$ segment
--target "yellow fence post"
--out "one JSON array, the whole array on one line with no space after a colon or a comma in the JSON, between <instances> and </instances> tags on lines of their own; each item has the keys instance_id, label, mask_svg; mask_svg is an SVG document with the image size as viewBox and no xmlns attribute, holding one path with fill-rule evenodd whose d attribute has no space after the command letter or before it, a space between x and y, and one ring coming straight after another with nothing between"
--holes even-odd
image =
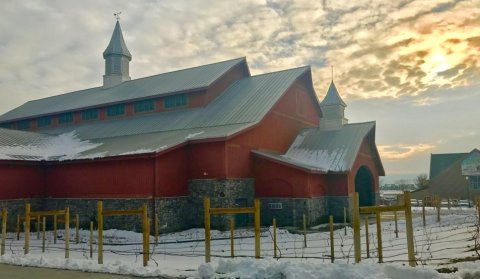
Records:
<instances>
[{"instance_id":1,"label":"yellow fence post","mask_svg":"<svg viewBox=\"0 0 480 279\"><path fill-rule=\"evenodd\" d=\"M144 203L142 212L143 226L143 266L147 266L148 265L149 251L148 245L149 239L149 229L147 209L147 204L145 204Z\"/></svg>"},{"instance_id":2,"label":"yellow fence post","mask_svg":"<svg viewBox=\"0 0 480 279\"><path fill-rule=\"evenodd\" d=\"M40 216L37 216L36 221L37 236L37 240L41 239L40 238Z\"/></svg>"},{"instance_id":3,"label":"yellow fence post","mask_svg":"<svg viewBox=\"0 0 480 279\"><path fill-rule=\"evenodd\" d=\"M17 240L21 239L20 238L20 215L17 215L17 223L16 228L17 236Z\"/></svg>"},{"instance_id":4,"label":"yellow fence post","mask_svg":"<svg viewBox=\"0 0 480 279\"><path fill-rule=\"evenodd\" d=\"M232 218L229 219L230 231L230 252L232 259L234 256L234 219Z\"/></svg>"},{"instance_id":5,"label":"yellow fence post","mask_svg":"<svg viewBox=\"0 0 480 279\"><path fill-rule=\"evenodd\" d=\"M24 227L25 235L25 241L24 254L28 254L29 252L29 246L30 228L30 205L28 202L25 206L25 223Z\"/></svg>"},{"instance_id":6,"label":"yellow fence post","mask_svg":"<svg viewBox=\"0 0 480 279\"><path fill-rule=\"evenodd\" d=\"M58 243L57 242L57 215L54 215L54 233L53 231L54 235L54 244Z\"/></svg>"},{"instance_id":7,"label":"yellow fence post","mask_svg":"<svg viewBox=\"0 0 480 279\"><path fill-rule=\"evenodd\" d=\"M65 258L68 259L69 257L69 253L70 235L70 216L69 209L70 208L66 207L65 212L64 222L65 236Z\"/></svg>"},{"instance_id":8,"label":"yellow fence post","mask_svg":"<svg viewBox=\"0 0 480 279\"><path fill-rule=\"evenodd\" d=\"M79 222L80 224L79 219L79 214L76 214L75 219L75 226L76 228L75 241L77 245L79 242Z\"/></svg>"},{"instance_id":9,"label":"yellow fence post","mask_svg":"<svg viewBox=\"0 0 480 279\"><path fill-rule=\"evenodd\" d=\"M438 198L437 201L437 222L440 222L441 221L440 212L441 208L441 204Z\"/></svg>"},{"instance_id":10,"label":"yellow fence post","mask_svg":"<svg viewBox=\"0 0 480 279\"><path fill-rule=\"evenodd\" d=\"M417 265L416 264L414 250L413 228L412 219L410 192L404 192L405 199L404 204L405 202L405 213L406 225L407 243L408 257L409 261L409 265L413 267Z\"/></svg>"},{"instance_id":11,"label":"yellow fence post","mask_svg":"<svg viewBox=\"0 0 480 279\"><path fill-rule=\"evenodd\" d=\"M353 195L352 210L352 219L354 234L354 247L355 263L359 263L361 260L361 249L360 228L360 223L359 202L359 197L357 192L356 191Z\"/></svg>"},{"instance_id":12,"label":"yellow fence post","mask_svg":"<svg viewBox=\"0 0 480 279\"><path fill-rule=\"evenodd\" d=\"M204 199L204 215L205 235L205 262L208 263L211 261L210 240L210 200L207 196Z\"/></svg>"},{"instance_id":13,"label":"yellow fence post","mask_svg":"<svg viewBox=\"0 0 480 279\"><path fill-rule=\"evenodd\" d=\"M98 229L98 255L98 264L103 264L103 203L102 201L98 201L97 206L97 219L98 225L97 223Z\"/></svg>"},{"instance_id":14,"label":"yellow fence post","mask_svg":"<svg viewBox=\"0 0 480 279\"><path fill-rule=\"evenodd\" d=\"M422 204L422 210L423 224L424 228L426 226L426 222L425 211L425 204Z\"/></svg>"},{"instance_id":15,"label":"yellow fence post","mask_svg":"<svg viewBox=\"0 0 480 279\"><path fill-rule=\"evenodd\" d=\"M307 243L306 230L306 216L307 215L303 214L303 229L304 243L304 247L307 247Z\"/></svg>"},{"instance_id":16,"label":"yellow fence post","mask_svg":"<svg viewBox=\"0 0 480 279\"><path fill-rule=\"evenodd\" d=\"M155 219L154 228L155 240L154 240L155 242L155 246L159 245L158 244L159 228L159 220L158 215L155 211Z\"/></svg>"},{"instance_id":17,"label":"yellow fence post","mask_svg":"<svg viewBox=\"0 0 480 279\"><path fill-rule=\"evenodd\" d=\"M378 245L377 243L378 251L378 255L379 263L382 263L383 261L383 253L382 240L381 221L381 214L380 212L376 212L376 219L377 233L377 237Z\"/></svg>"},{"instance_id":18,"label":"yellow fence post","mask_svg":"<svg viewBox=\"0 0 480 279\"><path fill-rule=\"evenodd\" d=\"M89 240L90 248L90 258L93 258L93 221L90 221L90 236Z\"/></svg>"},{"instance_id":19,"label":"yellow fence post","mask_svg":"<svg viewBox=\"0 0 480 279\"><path fill-rule=\"evenodd\" d=\"M395 230L396 238L398 238L398 231L399 233L398 228L398 222L397 215L397 211L394 211L394 216L395 226Z\"/></svg>"},{"instance_id":20,"label":"yellow fence post","mask_svg":"<svg viewBox=\"0 0 480 279\"><path fill-rule=\"evenodd\" d=\"M277 245L276 228L276 220L277 219L273 218L273 238L274 258L277 258Z\"/></svg>"},{"instance_id":21,"label":"yellow fence post","mask_svg":"<svg viewBox=\"0 0 480 279\"><path fill-rule=\"evenodd\" d=\"M255 231L255 258L260 258L260 201L259 199L255 199L254 202L254 207L255 211L254 215Z\"/></svg>"},{"instance_id":22,"label":"yellow fence post","mask_svg":"<svg viewBox=\"0 0 480 279\"><path fill-rule=\"evenodd\" d=\"M369 228L368 217L365 217L365 229L366 251L367 258L370 258L369 241Z\"/></svg>"},{"instance_id":23,"label":"yellow fence post","mask_svg":"<svg viewBox=\"0 0 480 279\"><path fill-rule=\"evenodd\" d=\"M6 235L7 219L7 210L8 209L4 208L2 210L2 233L1 246L1 250L0 255L4 255L5 253L5 246L7 234Z\"/></svg>"},{"instance_id":24,"label":"yellow fence post","mask_svg":"<svg viewBox=\"0 0 480 279\"><path fill-rule=\"evenodd\" d=\"M334 238L333 221L333 217L331 214L329 218L330 232L330 236L331 254L331 263L334 263L334 257L335 259L334 252Z\"/></svg>"},{"instance_id":25,"label":"yellow fence post","mask_svg":"<svg viewBox=\"0 0 480 279\"><path fill-rule=\"evenodd\" d=\"M46 235L45 237L46 231L46 218L44 215L42 218L42 253L46 252L45 251L46 237Z\"/></svg>"}]
</instances>

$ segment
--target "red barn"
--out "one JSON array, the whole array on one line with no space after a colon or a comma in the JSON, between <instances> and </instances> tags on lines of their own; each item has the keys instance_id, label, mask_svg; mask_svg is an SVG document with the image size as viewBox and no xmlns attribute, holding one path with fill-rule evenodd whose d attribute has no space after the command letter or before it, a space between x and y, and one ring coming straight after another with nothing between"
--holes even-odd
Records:
<instances>
[{"instance_id":1,"label":"red barn","mask_svg":"<svg viewBox=\"0 0 480 279\"><path fill-rule=\"evenodd\" d=\"M380 177L385 174L375 143L375 122L348 124L344 116L345 105L332 82L324 99L320 104L313 87L310 67L302 67L255 76L251 75L245 57L133 80L129 76L129 63L132 57L125 44L120 26L117 21L110 43L103 54L106 63L103 86L73 92L28 102L0 116L0 198L11 208L21 209L26 199L38 208L49 209L69 205L72 210L93 215L97 199L108 199L109 206L132 207L147 201L159 215L163 227L172 230L202 225L202 196L211 196L213 206L251 205L254 196L262 200L262 222L269 223L274 216L283 224L295 224L301 214L307 214L310 224L318 223L328 215L343 216L343 207L348 207L353 192L358 191L363 205L376 204Z\"/></svg>"}]
</instances>

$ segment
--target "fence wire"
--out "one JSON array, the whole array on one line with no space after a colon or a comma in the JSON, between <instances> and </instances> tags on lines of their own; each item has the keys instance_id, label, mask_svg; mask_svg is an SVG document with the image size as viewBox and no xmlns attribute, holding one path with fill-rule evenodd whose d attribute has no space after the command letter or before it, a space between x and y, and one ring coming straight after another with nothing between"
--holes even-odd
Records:
<instances>
[{"instance_id":1,"label":"fence wire","mask_svg":"<svg viewBox=\"0 0 480 279\"><path fill-rule=\"evenodd\" d=\"M452 260L450 255L454 254L460 257L476 257L480 259L478 252L479 246L479 225L476 212L464 212L460 214L456 211L443 212L441 217L448 220L436 222L436 214L428 215L427 226L423 226L422 218L416 211L413 222L414 232L415 255L418 265L432 264L448 262ZM307 236L307 247L304 247L304 236L299 231L291 232L285 228L277 228L277 249L279 258L290 259L317 259L325 261L331 261L330 248L331 239L328 232L315 232L310 230ZM189 257L201 257L205 255L203 234L199 230L188 233L184 232L182 238L174 239L180 234L165 234L160 236L158 244L154 245L152 235L150 239L150 259L155 262L160 261L162 256ZM395 226L392 220L382 222L383 254L383 263L403 263L408 262L408 257L406 245L405 225L399 213L398 225L399 229L399 237L395 238ZM130 256L138 257L143 254L141 236L135 241L105 231L104 253L110 253L120 256ZM350 263L354 262L353 235L352 229L348 226L346 236L343 227L334 231L334 240L335 260L342 260ZM254 257L254 234L253 229L236 229L234 238L235 257ZM211 256L221 258L230 258L230 239L229 232L212 231ZM376 226L374 222L374 218L370 218L369 233L370 252L367 256L365 241L366 236L363 224L361 230L362 252L362 260L376 261L378 256ZM80 240L78 244L74 240L75 232L71 232L70 253L77 253L88 259L90 253L88 236L90 231L81 230ZM273 257L273 227L261 229L261 257ZM64 251L64 245L63 230L57 230L58 236L57 243L53 244L53 232L47 232L48 238L45 245L45 254ZM7 253L19 255L24 254L24 244L23 239L17 240L15 233L9 233L7 240ZM30 253L41 253L42 249L41 241L36 238L37 232L31 232ZM93 251L95 259L97 250L95 238ZM448 217L455 213L455 218Z\"/></svg>"}]
</instances>

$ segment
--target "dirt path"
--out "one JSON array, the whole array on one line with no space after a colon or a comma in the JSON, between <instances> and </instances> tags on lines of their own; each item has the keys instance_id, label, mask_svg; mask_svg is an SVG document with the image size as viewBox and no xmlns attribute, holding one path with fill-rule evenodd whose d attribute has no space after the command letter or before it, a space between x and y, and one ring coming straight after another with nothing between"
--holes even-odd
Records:
<instances>
[{"instance_id":1,"label":"dirt path","mask_svg":"<svg viewBox=\"0 0 480 279\"><path fill-rule=\"evenodd\" d=\"M137 277L119 275L115 275L99 273L90 273L75 271L57 269L45 268L30 267L1 264L0 265L0 278L11 279L33 279L31 278L40 279L66 279L64 278L73 279L89 278L102 279L116 279L139 278Z\"/></svg>"}]
</instances>

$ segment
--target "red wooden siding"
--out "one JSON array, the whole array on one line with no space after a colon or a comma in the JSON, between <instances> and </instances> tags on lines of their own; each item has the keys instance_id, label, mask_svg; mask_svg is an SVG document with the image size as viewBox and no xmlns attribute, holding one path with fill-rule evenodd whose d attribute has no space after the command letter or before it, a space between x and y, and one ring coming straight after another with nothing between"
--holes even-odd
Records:
<instances>
[{"instance_id":1,"label":"red wooden siding","mask_svg":"<svg viewBox=\"0 0 480 279\"><path fill-rule=\"evenodd\" d=\"M306 101L302 101L302 114L299 114L297 103L297 99L304 100L310 98L301 83L297 82L279 101L260 123L254 128L227 141L227 177L232 178L252 177L251 167L250 150L255 149L271 150L283 153L286 151L302 128L311 127L318 127L319 123L319 119L314 106L311 102Z\"/></svg>"},{"instance_id":2,"label":"red wooden siding","mask_svg":"<svg viewBox=\"0 0 480 279\"><path fill-rule=\"evenodd\" d=\"M331 174L327 176L327 194L331 196L349 196L348 185L349 182L347 174Z\"/></svg>"},{"instance_id":3,"label":"red wooden siding","mask_svg":"<svg viewBox=\"0 0 480 279\"><path fill-rule=\"evenodd\" d=\"M135 198L152 196L153 184L153 159L148 159L144 158L134 159L122 158L122 160L102 160L59 163L48 166L46 176L46 197L63 198L87 198L100 197L104 198L123 197L128 197Z\"/></svg>"},{"instance_id":4,"label":"red wooden siding","mask_svg":"<svg viewBox=\"0 0 480 279\"><path fill-rule=\"evenodd\" d=\"M188 165L187 150L186 146L167 153L156 158L156 174L155 179L156 183L155 196L160 197L167 197L188 195L188 178L187 163Z\"/></svg>"},{"instance_id":5,"label":"red wooden siding","mask_svg":"<svg viewBox=\"0 0 480 279\"><path fill-rule=\"evenodd\" d=\"M199 179L222 178L226 178L225 151L225 141L220 141L218 142L213 142L193 144L188 145L188 177L191 179Z\"/></svg>"},{"instance_id":6,"label":"red wooden siding","mask_svg":"<svg viewBox=\"0 0 480 279\"><path fill-rule=\"evenodd\" d=\"M44 174L40 163L16 162L8 162L2 161L0 164L0 199L36 198L38 197L42 197L45 191Z\"/></svg>"},{"instance_id":7,"label":"red wooden siding","mask_svg":"<svg viewBox=\"0 0 480 279\"><path fill-rule=\"evenodd\" d=\"M283 165L257 157L252 157L254 166L255 189L257 197L281 197L285 198L292 197L298 198L311 197L312 193L310 192L308 183L309 181L308 174L299 170Z\"/></svg>"},{"instance_id":8,"label":"red wooden siding","mask_svg":"<svg viewBox=\"0 0 480 279\"><path fill-rule=\"evenodd\" d=\"M354 163L348 177L348 190L349 194L353 194L355 190L355 177L360 167L365 166L369 169L373 177L374 188L374 192L379 193L379 170L375 161L373 157L375 155L371 148L369 140L366 137L363 141Z\"/></svg>"}]
</instances>

